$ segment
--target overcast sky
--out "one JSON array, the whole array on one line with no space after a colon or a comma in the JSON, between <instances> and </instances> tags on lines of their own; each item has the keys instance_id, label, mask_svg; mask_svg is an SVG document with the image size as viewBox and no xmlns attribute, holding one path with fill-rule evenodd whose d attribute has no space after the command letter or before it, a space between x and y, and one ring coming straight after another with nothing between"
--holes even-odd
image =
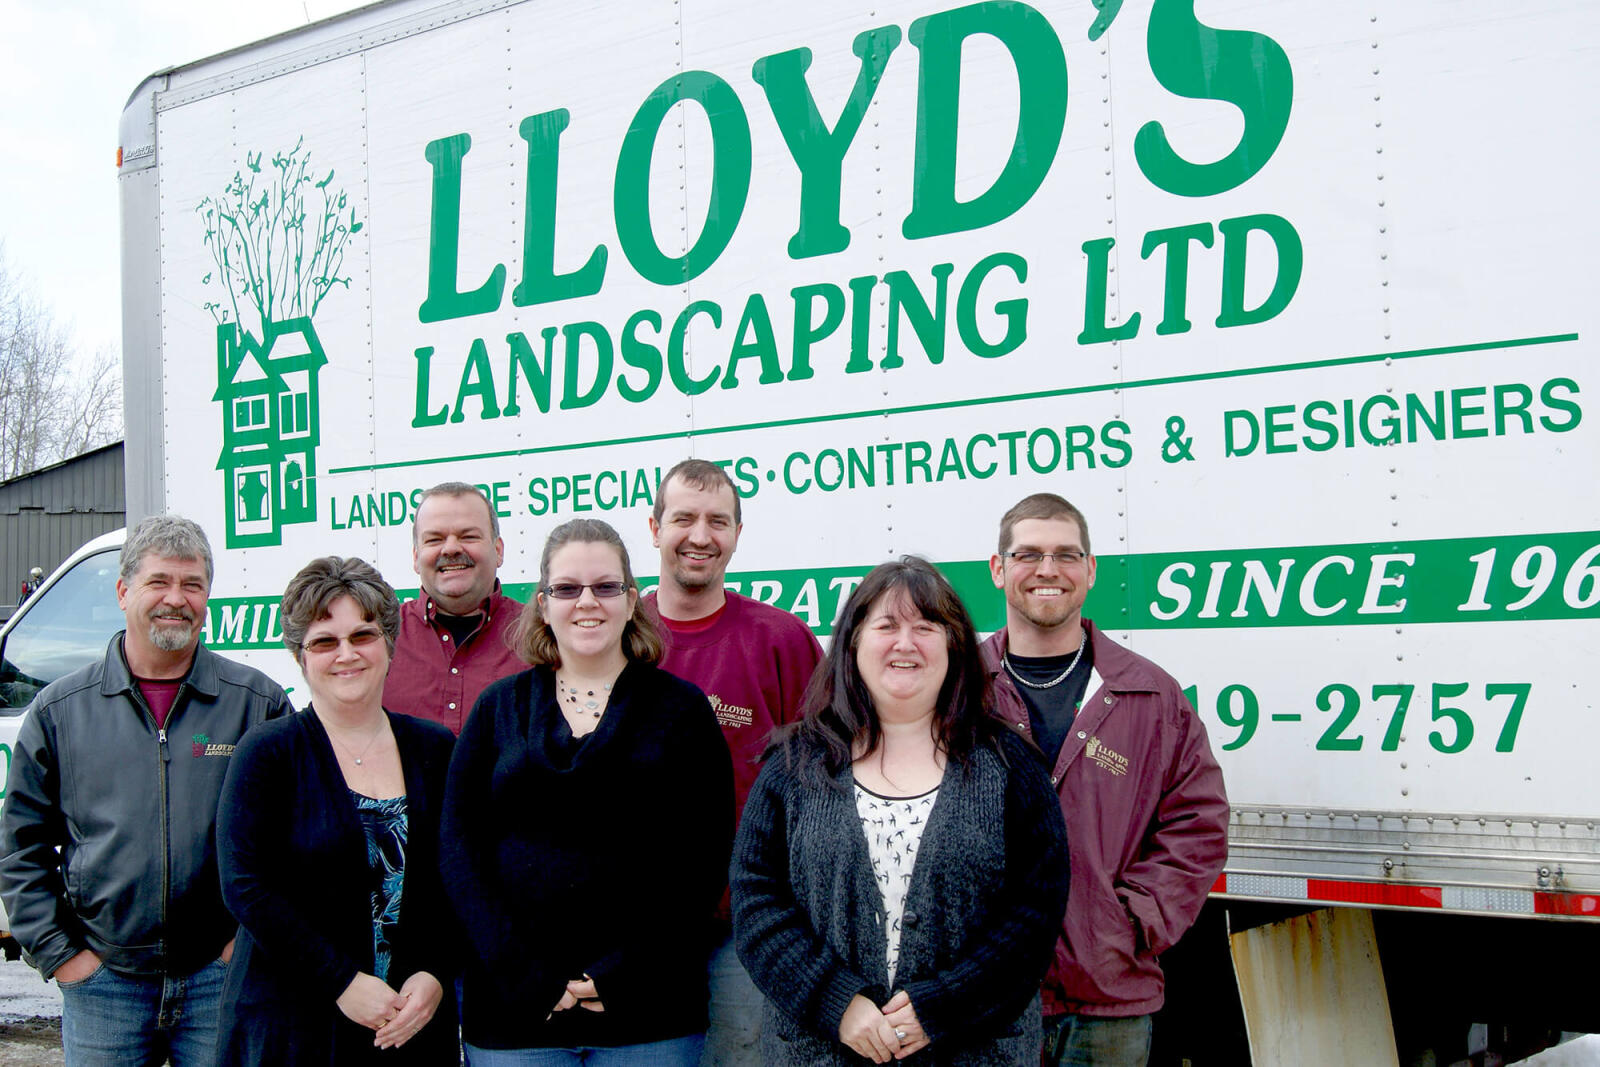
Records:
<instances>
[{"instance_id":1,"label":"overcast sky","mask_svg":"<svg viewBox=\"0 0 1600 1067\"><path fill-rule=\"evenodd\" d=\"M0 240L9 269L26 277L34 291L73 332L86 355L103 346L120 350L119 206L115 164L120 115L131 93L148 75L362 5L345 0L0 0L0 67L5 83L0 105Z\"/></svg>"}]
</instances>

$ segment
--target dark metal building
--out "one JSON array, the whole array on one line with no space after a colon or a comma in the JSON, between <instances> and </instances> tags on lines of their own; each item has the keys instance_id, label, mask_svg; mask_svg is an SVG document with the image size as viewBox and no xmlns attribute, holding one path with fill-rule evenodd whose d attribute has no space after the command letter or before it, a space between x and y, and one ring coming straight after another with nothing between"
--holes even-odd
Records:
<instances>
[{"instance_id":1,"label":"dark metal building","mask_svg":"<svg viewBox=\"0 0 1600 1067\"><path fill-rule=\"evenodd\" d=\"M47 577L81 543L125 525L124 449L122 440L0 484L0 605L16 605L21 586L32 567L39 566ZM0 607L0 616L8 615L11 607Z\"/></svg>"}]
</instances>

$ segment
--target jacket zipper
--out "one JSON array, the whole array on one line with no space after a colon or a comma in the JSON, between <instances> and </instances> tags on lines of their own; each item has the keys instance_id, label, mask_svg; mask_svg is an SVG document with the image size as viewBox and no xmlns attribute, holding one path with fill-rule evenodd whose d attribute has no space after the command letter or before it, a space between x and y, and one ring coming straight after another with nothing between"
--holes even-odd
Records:
<instances>
[{"instance_id":1,"label":"jacket zipper","mask_svg":"<svg viewBox=\"0 0 1600 1067\"><path fill-rule=\"evenodd\" d=\"M168 736L165 727L157 725L153 715L135 683L131 688L136 705L152 726L156 726L159 756L158 775L158 802L162 852L162 888L160 910L160 925L162 933L160 940L160 953L164 960L166 951L166 933L168 917L171 879L171 860L168 787L168 769L171 758ZM182 686L168 713L169 720L183 695Z\"/></svg>"},{"instance_id":2,"label":"jacket zipper","mask_svg":"<svg viewBox=\"0 0 1600 1067\"><path fill-rule=\"evenodd\" d=\"M164 942L167 925L170 890L170 832L168 814L168 766L171 757L166 728L157 728L161 759L158 794L161 829L163 863L161 909L161 926Z\"/></svg>"},{"instance_id":3,"label":"jacket zipper","mask_svg":"<svg viewBox=\"0 0 1600 1067\"><path fill-rule=\"evenodd\" d=\"M171 893L170 799L168 793L168 776L171 756L166 727L157 727L162 759L160 782L160 807L163 849L163 861L161 919L161 945L164 960L169 946L168 929L168 917ZM167 712L167 723L173 722L185 701L188 687L186 680L181 683Z\"/></svg>"}]
</instances>

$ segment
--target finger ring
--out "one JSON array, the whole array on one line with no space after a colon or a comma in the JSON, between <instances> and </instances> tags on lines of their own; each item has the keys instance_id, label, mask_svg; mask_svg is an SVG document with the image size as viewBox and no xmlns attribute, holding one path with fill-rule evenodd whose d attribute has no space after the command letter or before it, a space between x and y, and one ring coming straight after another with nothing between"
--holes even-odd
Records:
<instances>
[{"instance_id":1,"label":"finger ring","mask_svg":"<svg viewBox=\"0 0 1600 1067\"><path fill-rule=\"evenodd\" d=\"M897 1028L893 1031L899 1042L904 1043L908 1037L906 1033L903 1029Z\"/></svg>"}]
</instances>

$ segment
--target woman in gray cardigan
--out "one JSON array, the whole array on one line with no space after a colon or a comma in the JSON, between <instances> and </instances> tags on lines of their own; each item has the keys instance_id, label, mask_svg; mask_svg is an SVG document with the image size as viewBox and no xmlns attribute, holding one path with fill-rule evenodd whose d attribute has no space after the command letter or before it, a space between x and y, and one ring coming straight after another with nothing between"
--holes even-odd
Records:
<instances>
[{"instance_id":1,"label":"woman in gray cardigan","mask_svg":"<svg viewBox=\"0 0 1600 1067\"><path fill-rule=\"evenodd\" d=\"M735 935L740 957L766 998L762 1030L763 1063L778 1065L880 1063L909 1058L928 1064L1037 1064L1040 1045L1039 985L1052 956L1069 885L1066 833L1056 799L1037 755L990 715L974 626L950 584L924 559L908 557L875 568L848 599L829 653L807 692L802 721L777 733L747 804L735 847L732 882Z\"/></svg>"}]
</instances>

